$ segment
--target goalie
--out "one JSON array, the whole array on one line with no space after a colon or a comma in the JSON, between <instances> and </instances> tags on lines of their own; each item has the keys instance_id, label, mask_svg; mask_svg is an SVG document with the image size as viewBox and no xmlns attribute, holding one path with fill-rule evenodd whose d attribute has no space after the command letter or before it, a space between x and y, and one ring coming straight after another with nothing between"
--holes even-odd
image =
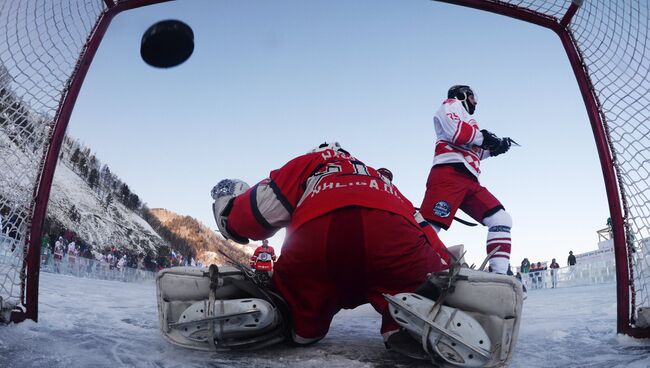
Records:
<instances>
[{"instance_id":1,"label":"goalie","mask_svg":"<svg viewBox=\"0 0 650 368\"><path fill-rule=\"evenodd\" d=\"M432 332L429 324L446 325L457 320L468 326L451 334L469 334L486 344L489 339L474 318L452 307L436 304L431 298L440 298L457 278L458 272L446 273L446 282L436 285L434 276L426 283L427 275L448 269L452 258L431 226L422 219L411 204L386 177L343 150L338 143L326 144L292 160L252 187L239 180L224 179L212 189L214 215L222 236L240 243L268 238L284 226L287 232L281 255L275 265L270 285L242 286L241 280L219 276L214 267L210 273L210 302L184 304L185 312L179 313L182 307L166 304L175 299L189 300L187 286L197 284L164 277L165 270L158 277L159 304L163 331L172 342L193 348L191 339L214 343L215 348L231 347L258 348L286 338L299 345L312 344L325 337L335 314L342 309L350 309L369 302L382 317L381 332L388 347L412 356L460 362L458 347L441 350L438 336L450 334L447 330ZM229 281L255 299L223 298ZM196 328L205 329L208 321L220 321L197 336L175 331L175 327L184 327L186 332L193 320ZM476 349L477 343L464 341L466 337L454 339L454 345ZM248 328L231 327L236 317L245 320L251 314L256 318L239 324ZM476 358L475 362L486 362L493 357L488 349L483 360ZM230 329L232 333L218 342L218 334ZM425 282L423 289L424 298L413 293ZM420 347L422 341L437 340L424 344L433 348ZM213 308L213 313L206 316L204 309ZM434 306L439 313L429 314ZM257 320L269 320L263 326ZM282 338L278 336L277 329L282 329ZM179 334L190 339L177 338ZM178 271L186 277L188 272Z\"/></svg>"}]
</instances>

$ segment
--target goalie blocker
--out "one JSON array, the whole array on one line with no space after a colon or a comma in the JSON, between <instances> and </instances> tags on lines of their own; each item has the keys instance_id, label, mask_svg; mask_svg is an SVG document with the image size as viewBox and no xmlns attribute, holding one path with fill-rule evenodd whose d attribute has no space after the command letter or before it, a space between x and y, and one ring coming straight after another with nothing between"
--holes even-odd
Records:
<instances>
[{"instance_id":1,"label":"goalie blocker","mask_svg":"<svg viewBox=\"0 0 650 368\"><path fill-rule=\"evenodd\" d=\"M394 296L386 295L391 307L391 314L404 329L388 339L387 345L394 350L416 358L430 359L434 365L446 367L506 367L512 358L520 324L522 305L521 285L515 278L463 268L450 276L448 272L431 275L416 293L402 293ZM179 267L162 270L157 277L157 292L160 327L163 335L169 342L183 347L208 351L243 350L259 349L291 338L290 317L285 305L280 297L249 279L242 271L230 266L211 266L210 270L185 267Z\"/></svg>"}]
</instances>

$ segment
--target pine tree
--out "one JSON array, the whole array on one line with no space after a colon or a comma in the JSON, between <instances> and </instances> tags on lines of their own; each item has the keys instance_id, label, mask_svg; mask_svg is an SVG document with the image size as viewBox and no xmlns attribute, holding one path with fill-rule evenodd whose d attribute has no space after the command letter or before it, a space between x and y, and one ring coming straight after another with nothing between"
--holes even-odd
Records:
<instances>
[{"instance_id":1,"label":"pine tree","mask_svg":"<svg viewBox=\"0 0 650 368\"><path fill-rule=\"evenodd\" d=\"M99 174L97 170L98 169L92 168L89 174L88 179L88 184L92 190L98 187L99 181Z\"/></svg>"},{"instance_id":2,"label":"pine tree","mask_svg":"<svg viewBox=\"0 0 650 368\"><path fill-rule=\"evenodd\" d=\"M130 189L127 184L123 183L122 183L120 187L120 192L119 190L120 198L121 202L128 207L128 203L131 193Z\"/></svg>"},{"instance_id":3,"label":"pine tree","mask_svg":"<svg viewBox=\"0 0 650 368\"><path fill-rule=\"evenodd\" d=\"M106 211L111 204L112 204L113 200L113 195L109 192L107 196L105 198L103 205L103 206Z\"/></svg>"},{"instance_id":4,"label":"pine tree","mask_svg":"<svg viewBox=\"0 0 650 368\"><path fill-rule=\"evenodd\" d=\"M71 157L70 158L70 162L72 165L74 170L76 169L79 163L80 155L80 150L77 148L75 148Z\"/></svg>"}]
</instances>

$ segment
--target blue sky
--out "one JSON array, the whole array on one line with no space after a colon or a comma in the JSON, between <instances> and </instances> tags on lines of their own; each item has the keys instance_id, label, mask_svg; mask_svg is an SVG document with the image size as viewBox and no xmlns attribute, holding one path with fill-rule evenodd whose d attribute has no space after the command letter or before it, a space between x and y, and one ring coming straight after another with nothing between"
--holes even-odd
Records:
<instances>
[{"instance_id":1,"label":"blue sky","mask_svg":"<svg viewBox=\"0 0 650 368\"><path fill-rule=\"evenodd\" d=\"M470 84L480 100L475 115L480 127L514 139L522 145L501 156L483 161L481 182L501 200L514 219L512 264L519 264L524 256L534 261L548 261L555 256L564 266L569 249L577 253L596 249L596 230L604 227L608 213L604 186L593 137L581 96L559 38L551 31L501 16L427 0L287 1L250 0L208 1L180 0L121 13L112 23L90 69L67 131L87 144L151 207L164 207L184 215L192 215L214 229L209 191L221 178L234 177L253 183L266 177L269 171L324 141L338 140L346 149L370 166L390 168L401 191L418 207L422 199L435 143L432 116L452 84ZM195 52L187 62L172 69L155 69L145 64L138 53L142 34L153 23L173 17L189 24L195 33ZM485 254L485 227L469 228L457 223L440 236L447 245L465 244L469 261L480 264ZM273 240L278 246L282 233Z\"/></svg>"}]
</instances>

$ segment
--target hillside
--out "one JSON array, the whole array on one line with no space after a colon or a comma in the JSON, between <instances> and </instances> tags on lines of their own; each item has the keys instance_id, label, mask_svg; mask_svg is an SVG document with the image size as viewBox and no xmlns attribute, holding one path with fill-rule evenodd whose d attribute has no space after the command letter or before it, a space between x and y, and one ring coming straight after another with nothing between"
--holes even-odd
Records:
<instances>
[{"instance_id":1,"label":"hillside","mask_svg":"<svg viewBox=\"0 0 650 368\"><path fill-rule=\"evenodd\" d=\"M219 265L228 263L227 258L218 252L220 250L242 263L247 264L249 258L252 253L252 248L248 246L238 244L231 241L224 240L213 231L193 217L180 215L168 210L160 208L149 209L149 215L144 216L151 225L164 239L170 243L171 247L184 254L192 254L196 260L201 261L204 265L215 264Z\"/></svg>"},{"instance_id":2,"label":"hillside","mask_svg":"<svg viewBox=\"0 0 650 368\"><path fill-rule=\"evenodd\" d=\"M79 239L92 246L93 250L100 252L114 246L121 251L126 251L132 254L158 253L158 248L167 244L144 219L136 212L126 207L118 201L102 202L101 197L87 185L86 181L73 171L64 163L60 161L55 172L48 209L47 215L50 228L69 230L75 233ZM55 234L60 232L50 231Z\"/></svg>"}]
</instances>

